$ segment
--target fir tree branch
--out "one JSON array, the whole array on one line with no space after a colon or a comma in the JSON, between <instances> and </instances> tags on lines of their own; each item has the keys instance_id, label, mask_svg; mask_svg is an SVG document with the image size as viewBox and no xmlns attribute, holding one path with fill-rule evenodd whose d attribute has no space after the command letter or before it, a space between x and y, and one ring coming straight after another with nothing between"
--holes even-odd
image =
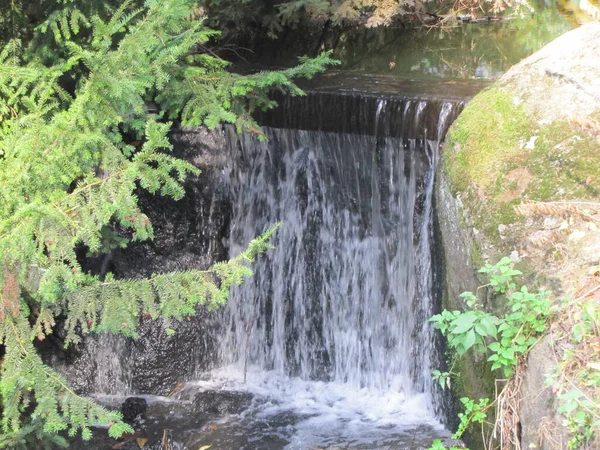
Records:
<instances>
[{"instance_id":1,"label":"fir tree branch","mask_svg":"<svg viewBox=\"0 0 600 450\"><path fill-rule=\"evenodd\" d=\"M217 32L209 29L199 20L191 20L195 5L187 0L148 1L139 9L137 1L106 0L99 9L86 2L48 2L27 42L11 41L0 51L0 255L10 264L0 268L0 287L11 301L0 327L5 353L0 380L2 400L2 425L6 436L22 437L20 430L30 430L38 436L68 428L71 434L80 430L84 438L90 437L89 426L99 422L107 423L113 416L89 400L77 397L64 378L43 363L31 341L51 333L56 317L64 318L69 343L78 341L83 334L104 329L134 337L141 312L169 321L195 314L199 304L214 309L225 302L230 289L252 274L250 266L259 253L269 249L269 239L275 228L253 241L245 252L207 270L159 274L145 280L105 280L82 273L76 247L100 253L107 231L116 223L126 236L118 236L123 241L153 239L152 225L138 205L137 188L178 199L184 195L183 183L187 175L200 172L195 167L168 154L170 123L163 122L165 117L182 119L184 124L214 126L222 122L234 123L241 129L257 129L250 112L275 106L268 96L272 87L280 87L295 95L302 94L290 77L314 75L332 61L326 53L314 60L305 59L297 69L242 76L227 72L228 62L206 53L192 54L198 45L205 45ZM24 406L35 400L35 414L24 414ZM148 101L162 105L158 114L148 110ZM13 294L15 281L27 300ZM118 435L124 427L114 426L109 433ZM104 167L108 176L98 177L98 167ZM133 139L143 142L142 146L128 143ZM66 90L64 80L73 80Z\"/></svg>"}]
</instances>

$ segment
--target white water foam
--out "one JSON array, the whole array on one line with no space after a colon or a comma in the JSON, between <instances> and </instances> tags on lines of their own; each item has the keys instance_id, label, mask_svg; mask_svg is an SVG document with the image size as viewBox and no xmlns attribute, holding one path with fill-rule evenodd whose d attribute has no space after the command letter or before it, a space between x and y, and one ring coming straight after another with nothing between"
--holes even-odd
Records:
<instances>
[{"instance_id":1,"label":"white water foam","mask_svg":"<svg viewBox=\"0 0 600 450\"><path fill-rule=\"evenodd\" d=\"M263 370L256 366L249 366L245 384L243 370L240 366L227 366L211 372L209 380L187 383L185 390L197 391L249 392L255 396L251 406L237 418L225 417L218 426L224 426L229 421L242 421L249 427L258 422L281 423L281 436L289 442L284 448L290 450L329 447L374 448L412 448L416 445L429 445L434 438L448 437L449 433L433 414L427 394L407 396L401 392L385 391L369 388L356 388L346 383L303 380Z\"/></svg>"}]
</instances>

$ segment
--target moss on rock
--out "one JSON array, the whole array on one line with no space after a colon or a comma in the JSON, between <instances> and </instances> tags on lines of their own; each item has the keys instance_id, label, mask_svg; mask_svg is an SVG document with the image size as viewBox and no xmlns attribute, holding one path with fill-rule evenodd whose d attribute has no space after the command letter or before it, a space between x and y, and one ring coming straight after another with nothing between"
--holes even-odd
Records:
<instances>
[{"instance_id":1,"label":"moss on rock","mask_svg":"<svg viewBox=\"0 0 600 450\"><path fill-rule=\"evenodd\" d=\"M541 124L528 115L524 107L515 100L508 87L492 86L481 93L470 102L449 131L443 158L443 169L449 180L452 193L460 196L466 207L472 214L474 229L482 232L499 254L506 254L512 250L520 236L501 236L499 229L505 226L522 224L524 219L516 214L514 207L524 201L540 201L591 200L600 197L600 129L595 116L600 116L600 110L589 118L566 120L561 118L546 124Z\"/></svg>"},{"instance_id":2,"label":"moss on rock","mask_svg":"<svg viewBox=\"0 0 600 450\"><path fill-rule=\"evenodd\" d=\"M445 152L444 162L456 190L464 190L472 181L485 192L489 193L495 190L495 183L498 178L510 164L512 160L519 160L523 152L519 147L519 141L527 132L529 126L527 117L522 109L516 106L508 94L496 87L491 87L482 92L471 101L453 125L446 140L456 150L449 154Z\"/></svg>"}]
</instances>

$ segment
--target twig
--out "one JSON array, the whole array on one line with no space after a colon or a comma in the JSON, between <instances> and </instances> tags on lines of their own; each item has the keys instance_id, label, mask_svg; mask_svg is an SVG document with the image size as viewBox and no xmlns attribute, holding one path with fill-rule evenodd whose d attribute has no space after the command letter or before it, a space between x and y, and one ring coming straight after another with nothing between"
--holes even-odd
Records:
<instances>
[{"instance_id":1,"label":"twig","mask_svg":"<svg viewBox=\"0 0 600 450\"><path fill-rule=\"evenodd\" d=\"M161 441L161 450L171 450L169 444L169 438L168 440L169 435L169 431L168 429L164 429L163 431L163 435Z\"/></svg>"},{"instance_id":2,"label":"twig","mask_svg":"<svg viewBox=\"0 0 600 450\"><path fill-rule=\"evenodd\" d=\"M600 283L599 285L591 289L581 296L574 300L574 303L578 302L582 300L593 293L598 290L600 290Z\"/></svg>"},{"instance_id":3,"label":"twig","mask_svg":"<svg viewBox=\"0 0 600 450\"><path fill-rule=\"evenodd\" d=\"M183 387L183 383L178 383L173 389L167 396L169 398L171 397Z\"/></svg>"}]
</instances>

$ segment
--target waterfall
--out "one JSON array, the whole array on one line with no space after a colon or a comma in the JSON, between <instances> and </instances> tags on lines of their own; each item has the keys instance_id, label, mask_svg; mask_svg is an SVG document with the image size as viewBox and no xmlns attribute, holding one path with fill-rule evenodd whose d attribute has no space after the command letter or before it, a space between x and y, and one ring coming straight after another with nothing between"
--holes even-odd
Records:
<instances>
[{"instance_id":1,"label":"waterfall","mask_svg":"<svg viewBox=\"0 0 600 450\"><path fill-rule=\"evenodd\" d=\"M366 135L371 135L376 132L379 136L398 137L406 139L416 139L421 138L439 128L443 136L454 118L462 108L468 95L451 100L450 93L445 94L443 98L433 96L388 94L384 100L378 95L371 92L342 91L336 90L308 90L305 96L298 97L284 96L276 97L280 107L258 115L260 123L274 128L297 129ZM444 109L451 107L450 117L442 117ZM377 114L378 107L383 107L385 101L385 114Z\"/></svg>"},{"instance_id":2,"label":"waterfall","mask_svg":"<svg viewBox=\"0 0 600 450\"><path fill-rule=\"evenodd\" d=\"M231 334L227 337L223 355L230 362L240 361L245 346L247 322L253 323L248 359L263 368L303 378L347 382L354 386L413 391L412 339L419 302L415 301L419 287L415 274L418 264L414 229L429 219L416 212L422 200L424 176L429 169L414 144L399 152L400 141L383 138L378 144L374 137L306 131L268 129L268 143L259 142L254 136L230 134L234 146L249 165L232 171L233 207L231 245L233 251L273 223L283 221L273 252L257 264L255 278L233 293L230 302Z\"/></svg>"},{"instance_id":3,"label":"waterfall","mask_svg":"<svg viewBox=\"0 0 600 450\"><path fill-rule=\"evenodd\" d=\"M279 402L315 388L310 402L350 401L356 409L377 421L382 402L396 401L389 411L411 423L434 423L435 403L430 373L435 355L433 332L427 320L433 313L432 236L432 199L439 144L458 105L441 101L435 108L425 100L379 100L371 105L370 134L330 132L314 124L306 129L265 127L266 142L248 134L237 135L231 127L225 130L230 154L228 172L232 202L230 252L233 257L253 238L278 221L282 223L273 242L275 248L255 262L255 276L233 291L227 307L228 324L221 349L222 376L231 377L248 369L249 383L257 383L271 395L280 388ZM404 123L390 124L390 110L404 117ZM361 407L353 402L367 391L369 399ZM434 123L434 127L423 126L424 121ZM366 115L364 107L357 115Z\"/></svg>"}]
</instances>

